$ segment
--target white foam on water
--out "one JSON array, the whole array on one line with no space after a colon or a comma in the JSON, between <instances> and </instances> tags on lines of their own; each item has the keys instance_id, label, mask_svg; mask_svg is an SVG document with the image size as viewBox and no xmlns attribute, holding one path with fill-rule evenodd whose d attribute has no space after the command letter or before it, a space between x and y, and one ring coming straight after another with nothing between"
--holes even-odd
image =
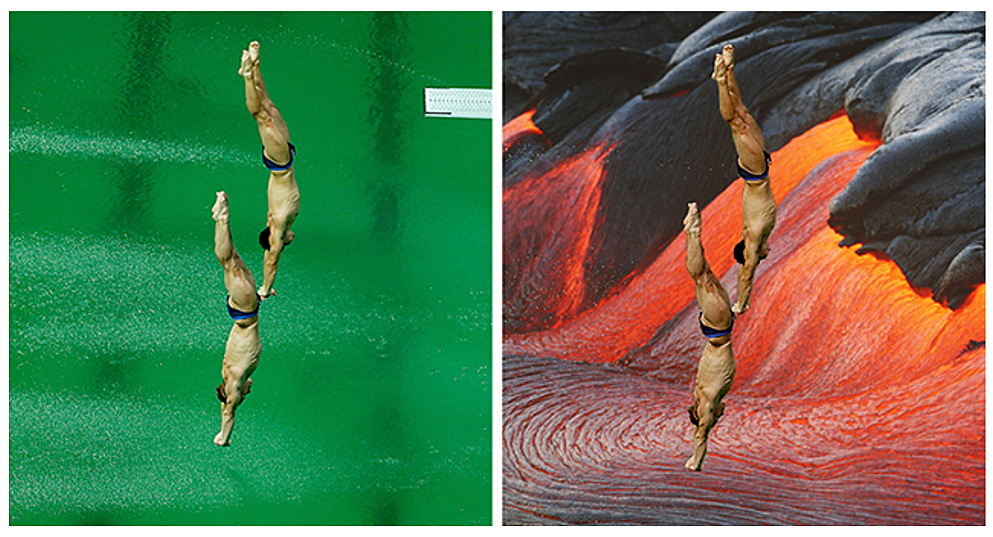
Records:
<instances>
[{"instance_id":1,"label":"white foam on water","mask_svg":"<svg viewBox=\"0 0 993 537\"><path fill-rule=\"evenodd\" d=\"M11 444L20 448L11 454L12 517L34 516L42 512L59 515L109 510L200 510L225 507L240 494L250 494L255 502L277 502L308 491L312 485L344 488L338 477L343 461L323 456L331 471L319 476L319 483L307 483L316 476L308 470L321 450L256 405L250 417L243 417L238 424L234 441L239 444L240 450L217 448L212 441L221 421L215 405L203 405L201 401L183 401L159 392L152 401L119 396L106 398L66 392L27 391L10 393L10 411L18 426L11 429ZM251 490L246 491L238 475L249 475Z\"/></svg>"},{"instance_id":2,"label":"white foam on water","mask_svg":"<svg viewBox=\"0 0 993 537\"><path fill-rule=\"evenodd\" d=\"M89 132L64 132L52 127L30 125L11 128L9 138L9 156L21 153L58 157L110 159L138 162L160 162L187 163L200 165L220 163L252 165L255 161L252 156L226 149L187 142L149 140L140 138L121 137Z\"/></svg>"},{"instance_id":3,"label":"white foam on water","mask_svg":"<svg viewBox=\"0 0 993 537\"><path fill-rule=\"evenodd\" d=\"M385 65L399 72L405 73L416 78L434 83L443 83L439 77L421 72L413 68L408 65L389 58L380 52L344 43L332 42L331 43L321 42L320 44L328 47L341 56L347 58L353 58L358 59L370 65L375 63ZM314 36L313 36L315 40L320 40Z\"/></svg>"},{"instance_id":4,"label":"white foam on water","mask_svg":"<svg viewBox=\"0 0 993 537\"><path fill-rule=\"evenodd\" d=\"M202 255L179 246L110 236L30 234L9 236L11 336L11 366L16 365L19 356L56 356L64 354L81 358L88 354L148 351L171 352L213 347L215 332L223 334L229 322L222 313L224 293L222 272L215 265L212 250L205 250ZM209 282L214 285L193 285L191 281Z\"/></svg>"}]
</instances>

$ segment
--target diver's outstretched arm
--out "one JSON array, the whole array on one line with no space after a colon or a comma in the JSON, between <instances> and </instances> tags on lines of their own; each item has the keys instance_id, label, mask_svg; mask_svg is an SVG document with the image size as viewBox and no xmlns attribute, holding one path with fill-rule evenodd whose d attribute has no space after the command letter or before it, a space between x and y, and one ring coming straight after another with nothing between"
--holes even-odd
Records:
<instances>
[{"instance_id":1,"label":"diver's outstretched arm","mask_svg":"<svg viewBox=\"0 0 993 537\"><path fill-rule=\"evenodd\" d=\"M747 311L749 304L750 295L752 290L755 271L760 260L758 252L759 245L755 242L745 241L745 248L743 253L745 262L740 266L738 274L738 297L736 302L732 307L732 311L737 314Z\"/></svg>"},{"instance_id":2,"label":"diver's outstretched arm","mask_svg":"<svg viewBox=\"0 0 993 537\"><path fill-rule=\"evenodd\" d=\"M279 259L285 244L283 238L283 228L276 229L270 228L269 243L269 249L265 251L264 257L263 274L263 284L259 291L259 295L264 299L271 295L276 294L273 288L275 277L278 267Z\"/></svg>"}]
</instances>

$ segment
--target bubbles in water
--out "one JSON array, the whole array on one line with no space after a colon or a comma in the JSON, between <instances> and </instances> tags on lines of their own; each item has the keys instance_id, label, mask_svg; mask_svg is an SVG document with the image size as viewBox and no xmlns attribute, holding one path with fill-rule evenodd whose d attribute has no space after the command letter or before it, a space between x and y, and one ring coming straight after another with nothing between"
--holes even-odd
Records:
<instances>
[{"instance_id":1,"label":"bubbles in water","mask_svg":"<svg viewBox=\"0 0 993 537\"><path fill-rule=\"evenodd\" d=\"M166 162L211 165L219 162L238 165L253 165L258 157L222 148L171 141L158 141L135 138L116 137L88 132L61 132L54 128L32 125L11 128L8 150L11 156L20 153L72 158L96 158L122 160L134 162Z\"/></svg>"}]
</instances>

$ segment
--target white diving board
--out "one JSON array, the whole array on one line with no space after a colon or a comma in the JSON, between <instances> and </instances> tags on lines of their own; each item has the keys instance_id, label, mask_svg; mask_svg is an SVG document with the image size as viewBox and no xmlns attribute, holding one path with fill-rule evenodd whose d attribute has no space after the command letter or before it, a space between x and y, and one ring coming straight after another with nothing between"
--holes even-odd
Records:
<instances>
[{"instance_id":1,"label":"white diving board","mask_svg":"<svg viewBox=\"0 0 993 537\"><path fill-rule=\"evenodd\" d=\"M426 117L474 118L489 119L493 118L492 109L492 89L461 88L424 88L424 113Z\"/></svg>"}]
</instances>

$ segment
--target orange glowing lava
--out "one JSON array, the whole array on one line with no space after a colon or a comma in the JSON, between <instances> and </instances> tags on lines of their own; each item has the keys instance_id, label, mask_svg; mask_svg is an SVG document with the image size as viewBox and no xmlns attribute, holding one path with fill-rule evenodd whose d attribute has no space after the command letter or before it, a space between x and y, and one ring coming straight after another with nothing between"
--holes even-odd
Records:
<instances>
[{"instance_id":1,"label":"orange glowing lava","mask_svg":"<svg viewBox=\"0 0 993 537\"><path fill-rule=\"evenodd\" d=\"M519 300L512 309L537 328L504 332L504 502L520 513L534 514L533 524L552 511L564 521L575 512L610 512L624 522L649 513L670 524L685 504L692 517L707 516L709 524L736 521L779 524L910 523L982 523L985 510L985 282L955 311L932 300L929 291L912 288L895 262L879 255L857 255L828 224L830 204L881 142L860 140L843 113L806 132L773 154L770 174L777 203L777 224L770 239L770 255L758 266L749 310L737 317L732 336L736 373L723 416L711 434L707 468L700 475L683 469L692 428L686 413L703 344L693 286L685 268L685 237L680 233L644 271L630 275L595 305L578 312L584 249L600 247L590 242L608 148L596 148L505 191L505 271L536 287L527 291L505 288L505 299ZM741 233L742 184L737 180L704 208L702 237L708 262L734 301L738 267L731 252ZM539 245L528 226L555 231L551 250L544 232ZM598 367L569 361L616 363L624 366ZM528 319L551 311L552 319Z\"/></svg>"},{"instance_id":2,"label":"orange glowing lava","mask_svg":"<svg viewBox=\"0 0 993 537\"><path fill-rule=\"evenodd\" d=\"M645 343L665 321L684 309L694 300L692 281L685 275L684 256L684 238L681 233L643 273L616 289L598 304L573 318L555 320L552 329L523 334L508 334L504 340L504 353L533 353L573 360L601 362L614 362L630 350ZM855 150L860 165L878 144L859 140L847 116L841 115L824 123L797 137L773 155L771 174L774 195L780 203L813 168L832 155ZM703 210L704 227L703 240L708 261L716 274L724 274L735 265L732 255L733 245L740 239L741 219L741 182L737 180ZM560 171L557 181L572 181L590 185L597 183L602 169L598 166L578 166L568 162ZM773 253L789 231L788 226L780 223L769 240ZM808 199L808 208L818 204L825 209L836 192L816 192L816 199ZM504 214L514 214L517 221L521 214L516 206L507 202L513 197L509 191L505 195ZM592 174L593 178L577 179L566 174L578 173ZM504 226L538 225L507 220ZM504 260L513 259L514 251L505 248ZM582 228L592 230L588 221ZM513 228L504 236L514 236ZM826 215L822 227L827 228Z\"/></svg>"},{"instance_id":3,"label":"orange glowing lava","mask_svg":"<svg viewBox=\"0 0 993 537\"><path fill-rule=\"evenodd\" d=\"M583 295L583 264L590 241L600 194L604 159L609 151L593 146L585 152L560 164L538 181L526 179L505 190L503 200L504 214L515 214L515 219L504 221L504 274L512 276L505 279L505 294L524 298L520 305L525 317L531 315L530 324L539 327L555 326L573 315L579 306ZM550 240L539 245L528 241L532 235L525 230L533 226L558 230Z\"/></svg>"},{"instance_id":4,"label":"orange glowing lava","mask_svg":"<svg viewBox=\"0 0 993 537\"><path fill-rule=\"evenodd\" d=\"M531 136L539 136L545 145L550 144L542 131L532 121L535 111L533 109L524 113L505 124L502 129L503 137L503 151L505 151L510 147L524 138Z\"/></svg>"},{"instance_id":5,"label":"orange glowing lava","mask_svg":"<svg viewBox=\"0 0 993 537\"><path fill-rule=\"evenodd\" d=\"M854 249L837 247L842 236L823 226L805 243L768 269L756 289L762 296L736 327L737 372L735 393L775 393L780 396L801 395L814 398L847 396L867 390L866 379L872 379L872 386L895 386L908 383L961 359L964 354L977 351L985 354L985 348L972 349L976 342L985 341L985 284L981 285L958 310L952 310L913 290L894 261L866 255L858 256Z\"/></svg>"}]
</instances>

